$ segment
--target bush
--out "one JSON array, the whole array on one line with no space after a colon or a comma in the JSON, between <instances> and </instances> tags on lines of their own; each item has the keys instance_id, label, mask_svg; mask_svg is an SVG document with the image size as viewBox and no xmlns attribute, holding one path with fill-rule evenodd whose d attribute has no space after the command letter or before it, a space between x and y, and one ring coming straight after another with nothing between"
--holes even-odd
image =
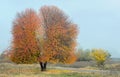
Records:
<instances>
[{"instance_id":1,"label":"bush","mask_svg":"<svg viewBox=\"0 0 120 77\"><path fill-rule=\"evenodd\" d=\"M95 60L98 66L102 66L103 67L105 63L105 62L109 57L110 59L110 55L106 50L100 49L93 49L91 53L91 58L92 56L93 60Z\"/></svg>"},{"instance_id":2,"label":"bush","mask_svg":"<svg viewBox=\"0 0 120 77\"><path fill-rule=\"evenodd\" d=\"M91 50L87 49L85 50L81 49L77 49L79 50L76 52L77 57L77 61L88 61L92 60L90 54Z\"/></svg>"}]
</instances>

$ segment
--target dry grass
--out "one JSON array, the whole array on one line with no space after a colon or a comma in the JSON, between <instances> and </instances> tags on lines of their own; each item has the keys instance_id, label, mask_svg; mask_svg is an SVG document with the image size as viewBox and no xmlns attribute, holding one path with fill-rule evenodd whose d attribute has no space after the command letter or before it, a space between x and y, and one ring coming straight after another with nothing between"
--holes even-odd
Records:
<instances>
[{"instance_id":1,"label":"dry grass","mask_svg":"<svg viewBox=\"0 0 120 77\"><path fill-rule=\"evenodd\" d=\"M32 65L28 64L22 64L18 65L10 63L0 63L0 77L120 77L120 72L117 72L111 71L111 73L104 73L100 72L102 73L96 72L82 72L82 73L78 71L70 70L65 69L53 68L53 65L52 67L48 67L47 71L43 72L41 72L38 64L30 64ZM90 66L82 69L78 68L75 69L90 71L88 70L92 70L95 68L91 68ZM119 65L115 65L113 66L117 66Z\"/></svg>"}]
</instances>

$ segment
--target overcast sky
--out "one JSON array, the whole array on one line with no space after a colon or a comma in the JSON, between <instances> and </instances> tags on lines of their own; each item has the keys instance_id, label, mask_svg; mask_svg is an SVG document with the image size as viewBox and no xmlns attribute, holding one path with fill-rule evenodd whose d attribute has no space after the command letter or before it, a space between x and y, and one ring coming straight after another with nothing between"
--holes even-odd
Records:
<instances>
[{"instance_id":1,"label":"overcast sky","mask_svg":"<svg viewBox=\"0 0 120 77\"><path fill-rule=\"evenodd\" d=\"M79 35L77 39L78 43L78 46L82 47L84 49L98 48L102 48L108 50L112 55L112 57L118 57L120 58L120 19L120 0L1 0L0 3L0 52L1 52L10 46L10 43L12 39L11 31L12 27L12 23L15 18L17 13L23 11L27 8L32 8L37 11L39 10L41 6L46 5L54 5L58 7L64 11L70 18L74 23L78 24L79 30Z\"/></svg>"}]
</instances>

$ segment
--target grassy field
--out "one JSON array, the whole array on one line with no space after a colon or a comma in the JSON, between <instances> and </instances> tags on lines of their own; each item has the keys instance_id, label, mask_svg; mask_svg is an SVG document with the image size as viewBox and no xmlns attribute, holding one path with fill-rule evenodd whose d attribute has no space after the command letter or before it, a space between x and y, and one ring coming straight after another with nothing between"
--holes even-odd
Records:
<instances>
[{"instance_id":1,"label":"grassy field","mask_svg":"<svg viewBox=\"0 0 120 77\"><path fill-rule=\"evenodd\" d=\"M0 77L120 77L120 71L117 69L118 70L114 70L110 69L106 71L107 70L99 70L90 66L84 67L83 66L80 68L79 69L78 63L72 64L74 65L70 65L60 66L59 64L59 69L58 67L57 69L58 65L53 65L49 64L47 68L47 71L43 72L40 71L40 69L39 64L19 64L19 65L11 63L0 63ZM117 63L112 65L116 68L117 68L120 66L119 63ZM81 65L83 63L82 61ZM87 64L89 65L88 62ZM85 65L84 63L83 65Z\"/></svg>"}]
</instances>

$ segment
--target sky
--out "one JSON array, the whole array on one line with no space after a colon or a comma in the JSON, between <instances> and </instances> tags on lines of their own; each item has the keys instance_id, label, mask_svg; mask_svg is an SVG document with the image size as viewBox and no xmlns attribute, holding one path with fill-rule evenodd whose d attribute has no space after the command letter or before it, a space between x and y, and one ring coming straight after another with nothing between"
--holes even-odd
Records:
<instances>
[{"instance_id":1,"label":"sky","mask_svg":"<svg viewBox=\"0 0 120 77\"><path fill-rule=\"evenodd\" d=\"M120 58L120 18L120 0L0 0L0 53L9 47L10 47L11 42L12 38L11 30L12 32L12 22L13 22L15 18L17 13L21 12L28 8L31 8L37 11L38 12L41 6L48 5L54 5L61 9L62 10L69 16L70 20L71 20L78 25L79 33L78 38L77 36L78 47L80 47L84 49L101 48L102 48L109 51L110 54L115 58Z\"/></svg>"}]
</instances>

